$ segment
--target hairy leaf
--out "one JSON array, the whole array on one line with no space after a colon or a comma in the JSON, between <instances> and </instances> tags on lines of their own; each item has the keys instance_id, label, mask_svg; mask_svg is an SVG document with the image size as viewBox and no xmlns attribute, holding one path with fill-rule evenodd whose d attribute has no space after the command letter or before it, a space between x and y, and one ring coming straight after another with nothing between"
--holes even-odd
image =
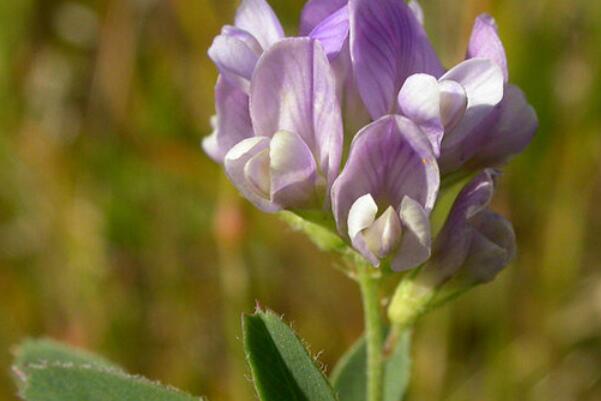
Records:
<instances>
[{"instance_id":1,"label":"hairy leaf","mask_svg":"<svg viewBox=\"0 0 601 401\"><path fill-rule=\"evenodd\" d=\"M258 311L256 314L244 316L243 323L244 345L257 392L262 401L336 401L333 392L326 378L318 367L297 336L280 318L271 312Z\"/></svg>"},{"instance_id":2,"label":"hairy leaf","mask_svg":"<svg viewBox=\"0 0 601 401\"><path fill-rule=\"evenodd\" d=\"M140 400L151 401L186 401L201 400L174 389L148 380L142 377L129 375L120 368L102 358L85 351L77 349L49 340L28 340L18 348L13 369L19 389L19 394L25 401L136 401Z\"/></svg>"}]
</instances>

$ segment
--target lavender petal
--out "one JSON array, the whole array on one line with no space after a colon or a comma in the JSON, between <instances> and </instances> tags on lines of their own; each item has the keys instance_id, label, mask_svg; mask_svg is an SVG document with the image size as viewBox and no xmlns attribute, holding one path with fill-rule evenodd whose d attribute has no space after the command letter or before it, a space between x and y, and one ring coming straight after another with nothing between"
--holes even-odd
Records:
<instances>
[{"instance_id":1,"label":"lavender petal","mask_svg":"<svg viewBox=\"0 0 601 401\"><path fill-rule=\"evenodd\" d=\"M248 32L254 36L265 51L272 45L284 37L284 31L277 17L268 3L264 0L243 0L237 11L235 19L235 25L240 28Z\"/></svg>"},{"instance_id":2,"label":"lavender petal","mask_svg":"<svg viewBox=\"0 0 601 401\"><path fill-rule=\"evenodd\" d=\"M471 221L474 232L470 246L469 252L464 264L463 269L469 280L478 283L484 283L493 280L497 274L513 260L516 254L516 243L515 234L511 223L501 216L486 209Z\"/></svg>"},{"instance_id":3,"label":"lavender petal","mask_svg":"<svg viewBox=\"0 0 601 401\"><path fill-rule=\"evenodd\" d=\"M535 110L528 103L523 92L516 86L509 84L505 88L504 96L499 106L498 117L490 128L482 132L486 137L470 165L480 167L486 167L497 166L506 162L508 158L523 151L533 138L538 126L538 120Z\"/></svg>"},{"instance_id":4,"label":"lavender petal","mask_svg":"<svg viewBox=\"0 0 601 401\"><path fill-rule=\"evenodd\" d=\"M250 85L250 80L256 64L263 50L254 37L245 31L234 27L227 27L222 34L217 36L209 49L208 54L218 68L222 76L238 86L245 91L248 92Z\"/></svg>"},{"instance_id":5,"label":"lavender petal","mask_svg":"<svg viewBox=\"0 0 601 401\"><path fill-rule=\"evenodd\" d=\"M334 59L341 51L344 44L347 39L349 31L349 16L348 7L345 5L326 18L310 32L308 36L319 41L323 47L327 55L330 60Z\"/></svg>"},{"instance_id":6,"label":"lavender petal","mask_svg":"<svg viewBox=\"0 0 601 401\"><path fill-rule=\"evenodd\" d=\"M332 69L321 45L316 41L306 38L293 38L282 40L265 53L259 61L251 84L250 111L255 133L262 136L271 136L280 131L287 131L299 135L311 150L320 169L325 176L326 181L329 185L338 173L342 149L342 122L339 104L336 97L336 83Z\"/></svg>"},{"instance_id":7,"label":"lavender petal","mask_svg":"<svg viewBox=\"0 0 601 401\"><path fill-rule=\"evenodd\" d=\"M244 139L253 136L253 130L249 112L249 96L236 86L222 77L219 77L215 88L216 110L217 114L214 120L214 130L212 134L203 140L203 148L212 159L221 164L225 155L232 147Z\"/></svg>"},{"instance_id":8,"label":"lavender petal","mask_svg":"<svg viewBox=\"0 0 601 401\"><path fill-rule=\"evenodd\" d=\"M430 257L431 251L431 239L430 224L428 214L420 203L407 196L405 196L401 204L399 213L403 229L402 242L391 264L392 270L397 271L403 271L417 266L423 263Z\"/></svg>"},{"instance_id":9,"label":"lavender petal","mask_svg":"<svg viewBox=\"0 0 601 401\"><path fill-rule=\"evenodd\" d=\"M433 270L441 282L447 280L459 271L465 263L468 257L472 253L471 246L478 227L471 223L488 208L494 192L494 170L485 170L468 183L458 196L453 205L450 213L441 231L437 237L433 247L432 260L428 268Z\"/></svg>"},{"instance_id":10,"label":"lavender petal","mask_svg":"<svg viewBox=\"0 0 601 401\"><path fill-rule=\"evenodd\" d=\"M435 155L438 156L440 152L440 144L442 140L444 129L441 119L440 101L441 95L438 81L435 77L425 74L415 74L407 78L400 91L398 97L399 110L401 114L409 118L421 128L427 136L431 144Z\"/></svg>"},{"instance_id":11,"label":"lavender petal","mask_svg":"<svg viewBox=\"0 0 601 401\"><path fill-rule=\"evenodd\" d=\"M273 136L270 146L270 166L271 188L270 194L272 201L286 208L299 208L317 205L316 187L317 167L311 151L299 135L285 131L279 131Z\"/></svg>"},{"instance_id":12,"label":"lavender petal","mask_svg":"<svg viewBox=\"0 0 601 401\"><path fill-rule=\"evenodd\" d=\"M423 28L405 1L391 0L350 0L350 44L355 76L363 100L371 115L375 119L392 112L396 96L406 78L412 74L422 72L438 77L442 75L443 69L431 45Z\"/></svg>"},{"instance_id":13,"label":"lavender petal","mask_svg":"<svg viewBox=\"0 0 601 401\"><path fill-rule=\"evenodd\" d=\"M472 31L468 46L466 58L486 58L491 60L497 64L501 69L503 73L504 81L508 82L508 72L507 61L504 47L498 34L498 28L494 18L487 14L482 14L476 18Z\"/></svg>"},{"instance_id":14,"label":"lavender petal","mask_svg":"<svg viewBox=\"0 0 601 401\"><path fill-rule=\"evenodd\" d=\"M351 207L358 198L370 193L377 202L383 202L396 208L406 195L420 203L429 214L436 198L439 184L439 172L430 145L420 129L408 119L398 116L386 116L372 123L359 132L352 143L349 158L344 169L332 187L332 206L339 232L343 235L347 236L347 219Z\"/></svg>"},{"instance_id":15,"label":"lavender petal","mask_svg":"<svg viewBox=\"0 0 601 401\"><path fill-rule=\"evenodd\" d=\"M445 134L442 144L440 162L442 170L446 172L459 168L463 163L471 158L478 149L477 145L471 141L485 125L489 122L497 104L501 101L503 94L503 77L502 72L498 66L488 59L474 58L465 61L448 71L440 80L441 82L449 80L459 83L464 89L467 97L467 107L465 113L455 129Z\"/></svg>"},{"instance_id":16,"label":"lavender petal","mask_svg":"<svg viewBox=\"0 0 601 401\"><path fill-rule=\"evenodd\" d=\"M224 162L225 171L232 182L241 193L247 199L260 209L266 212L275 212L282 208L270 200L269 195L266 191L266 181L264 175L268 173L266 167L269 163L269 146L271 139L267 137L252 137L244 140L236 145L225 155Z\"/></svg>"},{"instance_id":17,"label":"lavender petal","mask_svg":"<svg viewBox=\"0 0 601 401\"><path fill-rule=\"evenodd\" d=\"M306 36L318 25L325 19L348 3L348 0L309 0L305 5L302 11L301 16L299 35Z\"/></svg>"}]
</instances>

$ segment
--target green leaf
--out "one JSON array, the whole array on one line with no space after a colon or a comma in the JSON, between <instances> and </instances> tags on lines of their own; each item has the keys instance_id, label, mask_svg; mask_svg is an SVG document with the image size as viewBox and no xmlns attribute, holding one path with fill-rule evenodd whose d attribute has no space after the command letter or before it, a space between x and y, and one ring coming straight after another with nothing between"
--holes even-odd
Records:
<instances>
[{"instance_id":1,"label":"green leaf","mask_svg":"<svg viewBox=\"0 0 601 401\"><path fill-rule=\"evenodd\" d=\"M19 389L19 395L27 401L191 401L200 399L140 377L127 374L120 368L102 358L82 350L75 349L49 340L28 340L18 348L13 368Z\"/></svg>"},{"instance_id":2,"label":"green leaf","mask_svg":"<svg viewBox=\"0 0 601 401\"><path fill-rule=\"evenodd\" d=\"M253 315L244 315L243 320L243 333L245 350L258 395L262 401L337 401L328 381L294 332L277 316L271 312L258 311Z\"/></svg>"},{"instance_id":3,"label":"green leaf","mask_svg":"<svg viewBox=\"0 0 601 401\"><path fill-rule=\"evenodd\" d=\"M21 397L28 401L171 401L190 401L198 399L177 390L169 388L140 377L131 376L117 370L105 369L88 365L81 365L57 363L33 365L29 366L24 384L20 393Z\"/></svg>"},{"instance_id":4,"label":"green leaf","mask_svg":"<svg viewBox=\"0 0 601 401\"><path fill-rule=\"evenodd\" d=\"M75 348L49 339L40 339L38 340L26 340L17 349L14 366L19 369L25 370L27 365L32 363L47 362L55 362L79 364L91 364L95 366L106 368L121 369L100 356L91 353L84 350Z\"/></svg>"},{"instance_id":5,"label":"green leaf","mask_svg":"<svg viewBox=\"0 0 601 401\"><path fill-rule=\"evenodd\" d=\"M332 372L331 381L340 401L366 401L366 363L367 357L365 341L363 335L341 358ZM406 330L398 338L392 354L385 360L384 389L384 401L401 401L409 383L410 369L410 335Z\"/></svg>"}]
</instances>

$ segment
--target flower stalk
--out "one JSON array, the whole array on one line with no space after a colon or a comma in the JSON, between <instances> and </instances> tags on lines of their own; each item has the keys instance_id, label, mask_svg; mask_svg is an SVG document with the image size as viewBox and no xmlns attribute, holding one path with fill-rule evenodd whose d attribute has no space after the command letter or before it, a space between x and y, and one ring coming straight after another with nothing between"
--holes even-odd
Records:
<instances>
[{"instance_id":1,"label":"flower stalk","mask_svg":"<svg viewBox=\"0 0 601 401\"><path fill-rule=\"evenodd\" d=\"M367 401L382 401L383 397L383 380L384 376L383 353L383 328L382 315L380 309L379 282L379 277L372 274L370 265L360 265L357 269L357 280L360 287L364 312L365 335L367 348Z\"/></svg>"}]
</instances>

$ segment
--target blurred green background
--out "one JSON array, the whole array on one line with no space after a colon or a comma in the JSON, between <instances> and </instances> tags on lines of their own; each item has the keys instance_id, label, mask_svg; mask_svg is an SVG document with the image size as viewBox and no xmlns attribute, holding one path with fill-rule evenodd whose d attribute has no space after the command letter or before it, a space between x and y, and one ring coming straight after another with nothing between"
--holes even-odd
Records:
<instances>
[{"instance_id":1,"label":"blurred green background","mask_svg":"<svg viewBox=\"0 0 601 401\"><path fill-rule=\"evenodd\" d=\"M362 331L360 298L354 284L330 266L334 259L319 253L307 240L286 228L275 217L260 214L234 193L219 168L200 151L199 140L209 133L216 73L205 52L221 26L232 21L236 2L220 0L2 0L0 8L0 400L17 399L10 375L11 347L25 337L46 335L100 352L134 371L215 400L255 400L242 357L239 323L240 313L254 310L256 300L287 317L328 369ZM511 164L503 178L494 207L513 221L519 239L520 257L495 282L481 287L421 321L415 331L414 375L407 400L601 401L601 101L601 2L588 0L535 0L479 1L423 0L427 29L447 66L461 61L474 17L484 10L496 16L509 58L511 80L522 87L539 113L541 127L531 147ZM294 34L302 0L271 0L289 33Z\"/></svg>"}]
</instances>

